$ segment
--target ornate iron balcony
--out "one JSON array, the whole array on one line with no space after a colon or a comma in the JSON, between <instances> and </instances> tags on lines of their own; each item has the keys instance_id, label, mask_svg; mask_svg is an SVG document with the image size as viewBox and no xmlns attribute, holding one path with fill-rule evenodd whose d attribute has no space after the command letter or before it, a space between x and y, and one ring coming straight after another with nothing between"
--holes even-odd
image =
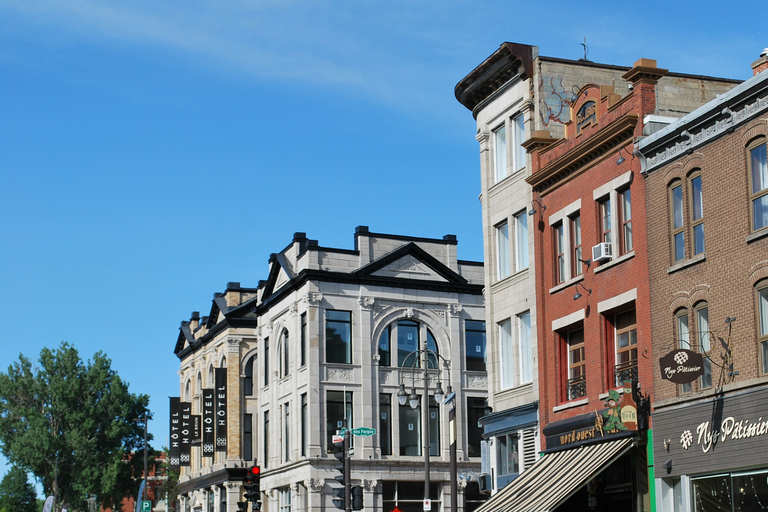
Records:
<instances>
[{"instance_id":1,"label":"ornate iron balcony","mask_svg":"<svg viewBox=\"0 0 768 512\"><path fill-rule=\"evenodd\" d=\"M578 398L586 396L586 377L587 376L583 375L578 377L568 379L567 384L567 392L568 400L572 400Z\"/></svg>"},{"instance_id":2,"label":"ornate iron balcony","mask_svg":"<svg viewBox=\"0 0 768 512\"><path fill-rule=\"evenodd\" d=\"M632 360L627 362L621 363L615 366L615 386L621 386L624 381L629 381L638 382L638 373L637 360Z\"/></svg>"}]
</instances>

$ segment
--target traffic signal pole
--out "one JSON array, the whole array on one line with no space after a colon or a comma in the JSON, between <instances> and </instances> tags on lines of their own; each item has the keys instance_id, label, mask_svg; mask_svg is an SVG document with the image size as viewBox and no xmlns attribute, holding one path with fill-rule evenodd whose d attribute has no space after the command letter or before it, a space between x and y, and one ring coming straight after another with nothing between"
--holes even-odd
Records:
<instances>
[{"instance_id":1,"label":"traffic signal pole","mask_svg":"<svg viewBox=\"0 0 768 512\"><path fill-rule=\"evenodd\" d=\"M351 479L351 465L349 449L350 451L350 440L351 432L347 429L346 420L344 422L345 429L344 436L344 502L345 512L352 512Z\"/></svg>"}]
</instances>

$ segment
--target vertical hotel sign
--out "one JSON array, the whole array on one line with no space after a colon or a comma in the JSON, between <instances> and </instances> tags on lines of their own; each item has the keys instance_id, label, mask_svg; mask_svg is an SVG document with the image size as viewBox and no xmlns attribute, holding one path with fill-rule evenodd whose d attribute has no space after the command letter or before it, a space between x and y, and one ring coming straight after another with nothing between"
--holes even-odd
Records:
<instances>
[{"instance_id":1,"label":"vertical hotel sign","mask_svg":"<svg viewBox=\"0 0 768 512\"><path fill-rule=\"evenodd\" d=\"M227 368L215 368L215 385L214 394L216 431L215 429L216 441L216 451L226 451L227 447L227 411L226 407L227 399L227 387L226 382L227 372Z\"/></svg>"},{"instance_id":2,"label":"vertical hotel sign","mask_svg":"<svg viewBox=\"0 0 768 512\"><path fill-rule=\"evenodd\" d=\"M180 463L180 424L180 397L170 397L170 430L169 434L170 438L169 457L169 463L172 469L178 470Z\"/></svg>"},{"instance_id":3,"label":"vertical hotel sign","mask_svg":"<svg viewBox=\"0 0 768 512\"><path fill-rule=\"evenodd\" d=\"M203 456L208 457L213 457L215 450L215 419L214 396L214 389L202 389L203 402L202 415L202 446Z\"/></svg>"},{"instance_id":4,"label":"vertical hotel sign","mask_svg":"<svg viewBox=\"0 0 768 512\"><path fill-rule=\"evenodd\" d=\"M180 454L180 466L190 466L191 458L191 448L193 433L193 427L191 409L191 402L180 402L180 413L181 419L180 423L181 427Z\"/></svg>"}]
</instances>

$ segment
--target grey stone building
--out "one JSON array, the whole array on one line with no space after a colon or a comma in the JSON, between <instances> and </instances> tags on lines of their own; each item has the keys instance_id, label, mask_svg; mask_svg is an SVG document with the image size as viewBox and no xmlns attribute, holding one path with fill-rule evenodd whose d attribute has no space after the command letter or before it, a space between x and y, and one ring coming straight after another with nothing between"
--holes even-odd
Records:
<instances>
[{"instance_id":1,"label":"grey stone building","mask_svg":"<svg viewBox=\"0 0 768 512\"><path fill-rule=\"evenodd\" d=\"M288 247L270 256L267 279L250 289L231 282L224 293L215 295L210 314L202 318L196 313L182 325L175 351L180 360L180 401L189 405L189 416L200 415L205 426L207 391L227 381L220 403L227 420L223 430L216 430L216 446L192 439L183 450L180 487L183 512L233 512L242 498L241 484L246 470L252 463L261 467L262 512L335 511L332 490L338 462L331 453L331 437L342 428L370 427L376 431L372 436L352 436L351 480L362 487L365 511L422 511L425 485L425 451L429 450L431 511L447 510L456 498L459 511L472 511L482 500L476 485L459 482L458 497L450 494L448 409L433 398L440 387L446 395L449 385L456 394L456 450L459 472L479 472L481 429L478 420L484 414L487 392L482 263L457 260L456 236L433 239L372 233L363 226L356 228L354 249L327 248L297 232ZM421 401L426 379L429 398L427 427L420 411L397 402L401 388ZM422 349L421 360L407 354Z\"/></svg>"}]
</instances>

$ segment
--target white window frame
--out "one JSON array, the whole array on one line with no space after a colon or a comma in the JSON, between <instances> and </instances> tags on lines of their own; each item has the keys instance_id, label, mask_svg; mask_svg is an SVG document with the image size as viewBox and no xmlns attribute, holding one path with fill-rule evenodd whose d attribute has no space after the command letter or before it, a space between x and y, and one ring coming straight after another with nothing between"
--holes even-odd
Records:
<instances>
[{"instance_id":1,"label":"white window frame","mask_svg":"<svg viewBox=\"0 0 768 512\"><path fill-rule=\"evenodd\" d=\"M528 223L527 224L528 216L527 211L523 210L514 216L515 234L515 267L517 272L524 270L529 268L529 264Z\"/></svg>"},{"instance_id":2,"label":"white window frame","mask_svg":"<svg viewBox=\"0 0 768 512\"><path fill-rule=\"evenodd\" d=\"M520 364L520 384L532 382L533 378L533 361L531 321L530 311L526 311L516 315L518 326L518 345Z\"/></svg>"},{"instance_id":3,"label":"white window frame","mask_svg":"<svg viewBox=\"0 0 768 512\"><path fill-rule=\"evenodd\" d=\"M511 274L510 269L510 251L509 228L509 223L506 218L504 221L499 223L495 226L496 246L496 262L497 280L503 280Z\"/></svg>"},{"instance_id":4,"label":"white window frame","mask_svg":"<svg viewBox=\"0 0 768 512\"><path fill-rule=\"evenodd\" d=\"M500 385L502 389L508 389L514 387L515 379L515 373L514 354L512 334L512 323L510 317L497 324L499 340L499 346L501 355L500 366Z\"/></svg>"},{"instance_id":5,"label":"white window frame","mask_svg":"<svg viewBox=\"0 0 768 512\"><path fill-rule=\"evenodd\" d=\"M516 173L526 168L526 151L522 144L525 140L525 122L523 112L515 115L511 118L512 138L512 161L513 159L512 173Z\"/></svg>"},{"instance_id":6,"label":"white window frame","mask_svg":"<svg viewBox=\"0 0 768 512\"><path fill-rule=\"evenodd\" d=\"M506 123L504 123L492 130L493 138L493 151L494 183L498 183L503 180L508 176L508 148L506 132Z\"/></svg>"}]
</instances>

